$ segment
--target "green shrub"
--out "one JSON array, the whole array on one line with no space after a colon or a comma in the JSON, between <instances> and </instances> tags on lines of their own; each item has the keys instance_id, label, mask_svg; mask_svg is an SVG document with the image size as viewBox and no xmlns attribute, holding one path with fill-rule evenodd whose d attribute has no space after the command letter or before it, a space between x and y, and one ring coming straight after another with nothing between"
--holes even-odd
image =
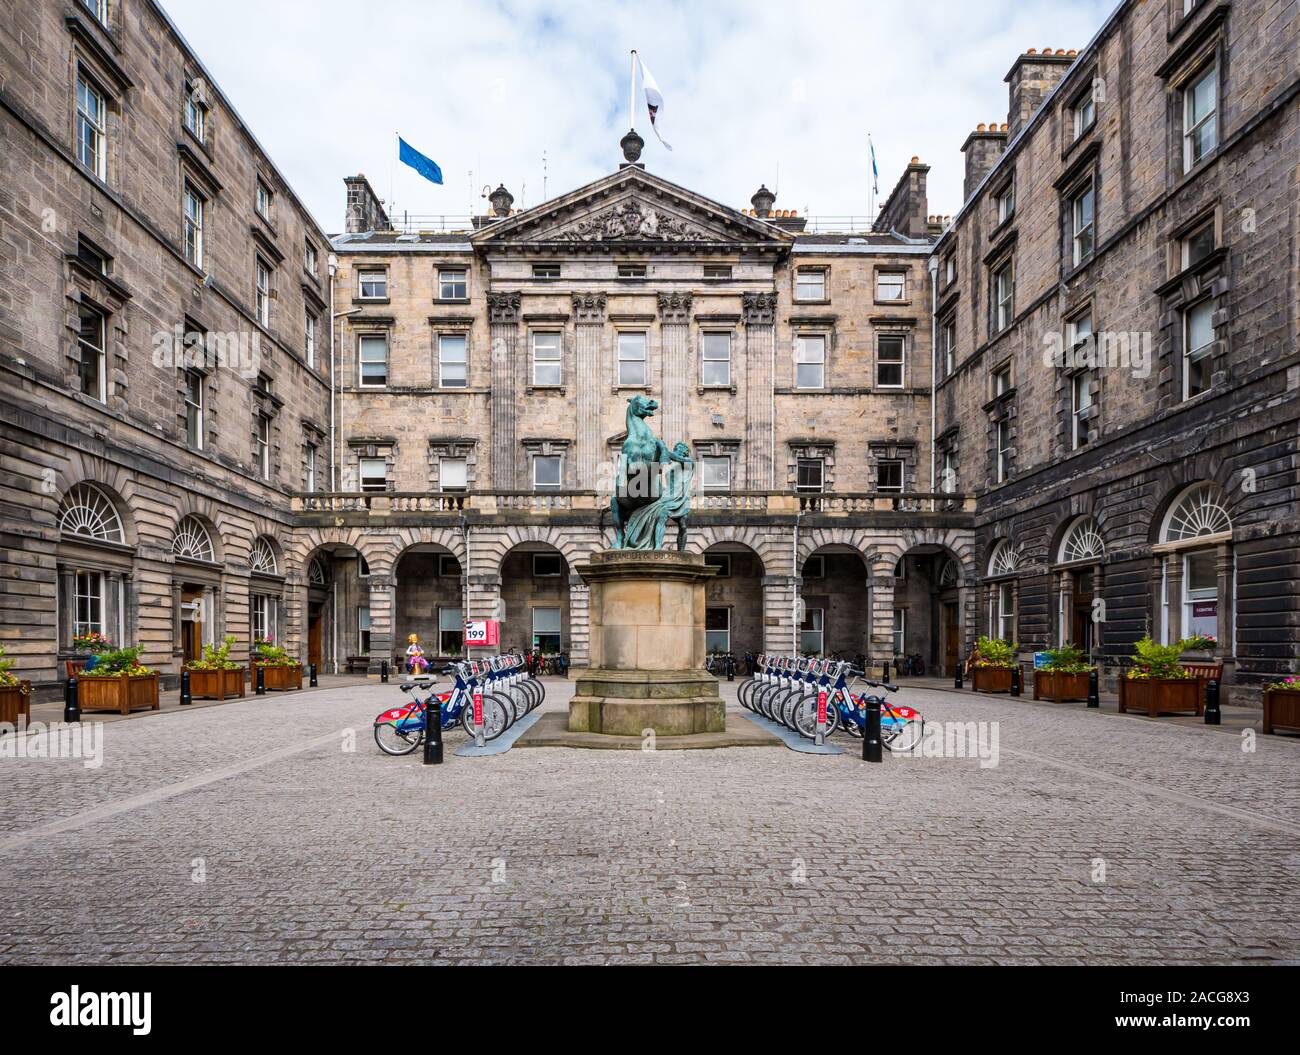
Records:
<instances>
[{"instance_id":1,"label":"green shrub","mask_svg":"<svg viewBox=\"0 0 1300 1055\"><path fill-rule=\"evenodd\" d=\"M242 666L229 658L229 653L236 641L234 635L226 635L220 646L210 643L204 646L202 657L187 664L187 669L193 671L227 670L238 669Z\"/></svg>"},{"instance_id":2,"label":"green shrub","mask_svg":"<svg viewBox=\"0 0 1300 1055\"><path fill-rule=\"evenodd\" d=\"M1019 646L1001 639L982 636L976 640L976 667L1005 669L1014 667L1016 663L1015 656Z\"/></svg>"},{"instance_id":3,"label":"green shrub","mask_svg":"<svg viewBox=\"0 0 1300 1055\"><path fill-rule=\"evenodd\" d=\"M1045 672L1067 674L1079 674L1091 672L1092 667L1087 661L1083 650L1073 645L1068 644L1052 649L1045 650L1047 661L1041 669Z\"/></svg>"},{"instance_id":4,"label":"green shrub","mask_svg":"<svg viewBox=\"0 0 1300 1055\"><path fill-rule=\"evenodd\" d=\"M103 677L113 677L123 674L133 677L142 677L152 675L154 671L141 665L138 658L143 650L141 645L100 653L93 669L84 670L77 676L94 678Z\"/></svg>"},{"instance_id":5,"label":"green shrub","mask_svg":"<svg viewBox=\"0 0 1300 1055\"><path fill-rule=\"evenodd\" d=\"M15 661L7 657L5 647L0 644L0 687L7 688L19 687L21 683L19 679L10 672Z\"/></svg>"},{"instance_id":6,"label":"green shrub","mask_svg":"<svg viewBox=\"0 0 1300 1055\"><path fill-rule=\"evenodd\" d=\"M280 666L284 667L300 665L299 661L290 656L288 652L281 646L276 645L269 640L258 640L255 644L256 657L263 666Z\"/></svg>"},{"instance_id":7,"label":"green shrub","mask_svg":"<svg viewBox=\"0 0 1300 1055\"><path fill-rule=\"evenodd\" d=\"M1127 672L1126 677L1131 680L1180 680L1189 679L1194 676L1181 666L1179 660L1185 648L1182 641L1169 645L1160 645L1147 636L1136 642L1132 659L1133 667Z\"/></svg>"}]
</instances>

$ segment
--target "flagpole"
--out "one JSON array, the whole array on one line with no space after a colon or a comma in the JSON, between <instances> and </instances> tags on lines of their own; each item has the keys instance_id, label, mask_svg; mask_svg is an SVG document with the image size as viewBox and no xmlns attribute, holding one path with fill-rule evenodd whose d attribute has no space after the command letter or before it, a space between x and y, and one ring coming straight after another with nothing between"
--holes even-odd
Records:
<instances>
[{"instance_id":1,"label":"flagpole","mask_svg":"<svg viewBox=\"0 0 1300 1055\"><path fill-rule=\"evenodd\" d=\"M635 129L635 121L634 117L635 111L636 62L636 57L637 53L635 49L631 49L630 54L630 76L629 99L629 123L630 129Z\"/></svg>"}]
</instances>

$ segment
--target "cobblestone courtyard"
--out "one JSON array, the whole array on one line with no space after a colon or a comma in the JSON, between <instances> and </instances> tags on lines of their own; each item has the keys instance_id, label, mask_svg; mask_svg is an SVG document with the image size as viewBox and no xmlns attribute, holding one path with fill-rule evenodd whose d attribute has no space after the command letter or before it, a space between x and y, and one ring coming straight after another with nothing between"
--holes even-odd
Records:
<instances>
[{"instance_id":1,"label":"cobblestone courtyard","mask_svg":"<svg viewBox=\"0 0 1300 1055\"><path fill-rule=\"evenodd\" d=\"M1152 722L1054 705L910 688L900 695L932 721L997 721L1000 764L985 768L972 758L894 759L869 767L853 752L823 757L776 748L643 752L518 748L490 758L456 758L461 735L450 735L445 766L381 756L369 735L372 716L400 696L394 686L359 684L104 724L104 764L95 770L74 759L0 759L5 806L0 837L0 963L562 962L567 963L715 962L1018 963L1300 962L1300 778L1300 742L1262 735L1248 753L1238 731ZM563 709L572 686L550 680L547 709Z\"/></svg>"}]
</instances>

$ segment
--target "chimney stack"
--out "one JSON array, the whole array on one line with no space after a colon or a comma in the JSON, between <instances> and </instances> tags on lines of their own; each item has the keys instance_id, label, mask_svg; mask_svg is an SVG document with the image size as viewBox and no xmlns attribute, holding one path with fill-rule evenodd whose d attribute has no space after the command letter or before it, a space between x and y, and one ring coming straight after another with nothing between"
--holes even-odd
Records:
<instances>
[{"instance_id":1,"label":"chimney stack","mask_svg":"<svg viewBox=\"0 0 1300 1055\"><path fill-rule=\"evenodd\" d=\"M980 183L996 163L1005 149L1008 138L1008 124L980 124L968 137L961 149L965 157L965 172L963 201L969 200Z\"/></svg>"},{"instance_id":2,"label":"chimney stack","mask_svg":"<svg viewBox=\"0 0 1300 1055\"><path fill-rule=\"evenodd\" d=\"M1009 85L1008 137L1012 140L1038 109L1076 59L1078 53L1073 50L1044 48L1041 52L1031 48L1018 58L1004 79Z\"/></svg>"},{"instance_id":3,"label":"chimney stack","mask_svg":"<svg viewBox=\"0 0 1300 1055\"><path fill-rule=\"evenodd\" d=\"M899 180L879 210L872 230L879 232L896 231L906 237L920 239L926 237L928 229L927 180L929 166L920 162L918 156L913 156Z\"/></svg>"},{"instance_id":4,"label":"chimney stack","mask_svg":"<svg viewBox=\"0 0 1300 1055\"><path fill-rule=\"evenodd\" d=\"M761 185L757 192L751 198L755 216L760 219L767 219L771 216L772 208L776 197L765 185Z\"/></svg>"},{"instance_id":5,"label":"chimney stack","mask_svg":"<svg viewBox=\"0 0 1300 1055\"><path fill-rule=\"evenodd\" d=\"M374 231L391 230L391 223L379 199L364 174L344 178L347 196L345 230L348 233L363 233Z\"/></svg>"}]
</instances>

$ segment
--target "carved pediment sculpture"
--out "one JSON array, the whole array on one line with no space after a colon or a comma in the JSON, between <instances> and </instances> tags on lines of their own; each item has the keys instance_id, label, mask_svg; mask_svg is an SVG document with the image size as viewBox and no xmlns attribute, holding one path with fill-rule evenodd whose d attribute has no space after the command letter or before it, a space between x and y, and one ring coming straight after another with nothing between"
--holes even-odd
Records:
<instances>
[{"instance_id":1,"label":"carved pediment sculpture","mask_svg":"<svg viewBox=\"0 0 1300 1055\"><path fill-rule=\"evenodd\" d=\"M561 241L689 241L706 239L710 236L703 229L687 223L635 199L627 199L602 212L584 219L556 236Z\"/></svg>"}]
</instances>

